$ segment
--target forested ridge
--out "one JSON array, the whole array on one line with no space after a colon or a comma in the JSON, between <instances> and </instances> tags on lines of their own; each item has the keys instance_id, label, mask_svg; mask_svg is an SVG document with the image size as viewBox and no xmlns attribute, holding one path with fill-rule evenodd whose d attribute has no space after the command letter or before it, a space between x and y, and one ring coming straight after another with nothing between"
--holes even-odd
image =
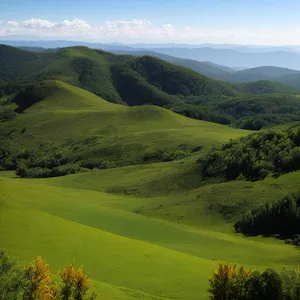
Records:
<instances>
[{"instance_id":1,"label":"forested ridge","mask_svg":"<svg viewBox=\"0 0 300 300\"><path fill-rule=\"evenodd\" d=\"M7 95L12 90L11 85L18 86L20 80L29 82L39 80L56 79L86 89L111 102L129 105L137 105L152 104L164 107L189 117L252 130L292 121L299 120L298 114L299 100L291 94L300 93L300 90L273 81L263 81L235 84L214 80L190 69L179 66L148 55L138 57L131 55L116 55L100 50L95 50L83 47L74 47L38 52L33 52L2 45L0 49L2 68L0 74L0 81L8 82L5 86L2 82L1 95ZM274 105L279 103L278 111L274 110Z\"/></svg>"}]
</instances>

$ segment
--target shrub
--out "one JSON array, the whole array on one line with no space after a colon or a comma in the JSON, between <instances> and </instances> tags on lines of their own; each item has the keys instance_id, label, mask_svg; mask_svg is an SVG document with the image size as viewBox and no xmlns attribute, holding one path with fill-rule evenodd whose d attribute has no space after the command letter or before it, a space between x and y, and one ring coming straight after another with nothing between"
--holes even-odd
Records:
<instances>
[{"instance_id":1,"label":"shrub","mask_svg":"<svg viewBox=\"0 0 300 300\"><path fill-rule=\"evenodd\" d=\"M3 122L9 121L15 119L17 114L11 109L5 109L0 111L0 123Z\"/></svg>"},{"instance_id":2,"label":"shrub","mask_svg":"<svg viewBox=\"0 0 300 300\"><path fill-rule=\"evenodd\" d=\"M69 264L63 271L59 273L61 278L61 286L58 288L55 282L51 279L51 275L49 270L49 266L39 255L32 263L23 268L19 267L18 262L8 256L5 251L0 250L0 299L11 300L21 299L26 300L95 300L98 296L94 293L87 297L87 293L90 288L90 282L88 277L84 272L83 268L81 267L76 271L73 264Z\"/></svg>"},{"instance_id":3,"label":"shrub","mask_svg":"<svg viewBox=\"0 0 300 300\"><path fill-rule=\"evenodd\" d=\"M262 180L270 174L275 172L278 174L294 171L300 169L300 147L296 146L298 142L297 137L300 128L296 127L283 131L267 130L227 143L221 148L213 150L201 159L201 165L204 177L224 177L229 180L234 180L242 176L249 180Z\"/></svg>"},{"instance_id":4,"label":"shrub","mask_svg":"<svg viewBox=\"0 0 300 300\"><path fill-rule=\"evenodd\" d=\"M33 263L25 267L25 274L26 282L24 288L24 293L23 300L43 299L46 300L55 300L57 295L57 289L50 276L49 265L45 263L39 255Z\"/></svg>"},{"instance_id":5,"label":"shrub","mask_svg":"<svg viewBox=\"0 0 300 300\"><path fill-rule=\"evenodd\" d=\"M289 299L284 297L285 294L292 293L294 296L298 291L298 285L300 282L299 277L294 276L293 278L297 282L291 282L291 280L285 279L273 269L267 269L262 274L257 271L252 272L241 267L237 270L236 265L232 265L228 263L219 263L217 270L213 274L212 278L209 279L210 289L208 290L210 294L210 299L215 300L240 300L265 299L274 300ZM294 300L299 298L290 298Z\"/></svg>"},{"instance_id":6,"label":"shrub","mask_svg":"<svg viewBox=\"0 0 300 300\"><path fill-rule=\"evenodd\" d=\"M291 300L296 299L300 299L300 275L299 270L291 270L283 269L280 275L281 276L282 284L282 292L283 290L284 299Z\"/></svg>"},{"instance_id":7,"label":"shrub","mask_svg":"<svg viewBox=\"0 0 300 300\"><path fill-rule=\"evenodd\" d=\"M273 204L267 203L258 208L246 213L235 225L236 231L249 235L257 235L261 234L266 235L277 235L297 245L300 245L300 196L290 195Z\"/></svg>"},{"instance_id":8,"label":"shrub","mask_svg":"<svg viewBox=\"0 0 300 300\"><path fill-rule=\"evenodd\" d=\"M211 299L231 299L233 296L234 291L234 287L237 276L238 273L236 269L236 265L232 265L228 263L219 263L217 270L213 272L212 278L209 279L210 289L208 290L212 296L211 295Z\"/></svg>"},{"instance_id":9,"label":"shrub","mask_svg":"<svg viewBox=\"0 0 300 300\"><path fill-rule=\"evenodd\" d=\"M23 271L16 260L9 257L6 251L0 250L0 299L11 300L19 299L17 298L23 294L24 275Z\"/></svg>"}]
</instances>

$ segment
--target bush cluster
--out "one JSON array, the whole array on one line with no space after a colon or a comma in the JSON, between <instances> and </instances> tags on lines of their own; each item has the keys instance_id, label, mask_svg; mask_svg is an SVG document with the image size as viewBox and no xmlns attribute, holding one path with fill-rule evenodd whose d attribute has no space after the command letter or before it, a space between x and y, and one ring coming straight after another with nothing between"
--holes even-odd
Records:
<instances>
[{"instance_id":1,"label":"bush cluster","mask_svg":"<svg viewBox=\"0 0 300 300\"><path fill-rule=\"evenodd\" d=\"M266 130L237 140L231 141L225 145L220 149L213 150L200 160L204 177L224 177L229 180L234 180L238 178L244 178L248 180L257 180L264 179L269 173L278 174L294 171L300 169L300 127L295 127L284 131L276 130Z\"/></svg>"},{"instance_id":2,"label":"bush cluster","mask_svg":"<svg viewBox=\"0 0 300 300\"><path fill-rule=\"evenodd\" d=\"M257 271L247 270L243 267L237 268L237 266L226 263L220 263L217 269L209 280L210 286L209 292L210 294L210 299L215 300L296 300L300 299L300 275L299 271L288 270L284 269L281 273L279 273L272 269L267 269L262 273Z\"/></svg>"},{"instance_id":3,"label":"bush cluster","mask_svg":"<svg viewBox=\"0 0 300 300\"><path fill-rule=\"evenodd\" d=\"M80 165L77 158L72 157L66 153L60 153L52 149L43 150L39 149L32 151L22 149L18 149L14 144L6 143L0 146L0 170L16 170L16 174L21 177L36 178L40 178L61 176L78 172L80 169Z\"/></svg>"},{"instance_id":4,"label":"bush cluster","mask_svg":"<svg viewBox=\"0 0 300 300\"><path fill-rule=\"evenodd\" d=\"M248 235L264 235L271 236L275 235L285 239L289 243L293 243L300 246L300 195L288 195L279 201L273 204L266 203L260 207L246 213L235 225L236 231Z\"/></svg>"}]
</instances>

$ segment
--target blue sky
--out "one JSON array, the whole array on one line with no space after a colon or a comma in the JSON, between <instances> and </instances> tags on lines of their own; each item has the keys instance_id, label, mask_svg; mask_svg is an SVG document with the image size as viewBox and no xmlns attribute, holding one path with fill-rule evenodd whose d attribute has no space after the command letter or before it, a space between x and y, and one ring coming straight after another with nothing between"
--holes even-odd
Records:
<instances>
[{"instance_id":1,"label":"blue sky","mask_svg":"<svg viewBox=\"0 0 300 300\"><path fill-rule=\"evenodd\" d=\"M56 0L0 0L0 36L19 36L30 37L35 36L40 37L45 36L51 38L74 38L104 40L118 40L122 42L146 41L157 42L165 40L172 42L216 42L241 43L260 44L264 42L268 44L300 44L300 38L300 0L294 0L164 0ZM32 20L48 20L49 24L33 21L29 25L21 22ZM85 21L84 30L79 29L79 22L73 25L74 20ZM60 25L65 20L69 20L68 26L73 28L72 32L65 26ZM130 24L134 20L141 20L149 22ZM51 29L50 23L56 25ZM65 28L59 32L57 28ZM17 22L12 25L9 21ZM120 28L114 30L110 27ZM108 25L109 31L105 31Z\"/></svg>"}]
</instances>

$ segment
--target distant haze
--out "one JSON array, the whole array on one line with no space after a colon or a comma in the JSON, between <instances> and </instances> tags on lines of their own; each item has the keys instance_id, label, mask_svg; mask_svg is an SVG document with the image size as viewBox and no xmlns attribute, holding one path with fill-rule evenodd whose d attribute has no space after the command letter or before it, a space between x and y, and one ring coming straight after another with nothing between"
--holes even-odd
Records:
<instances>
[{"instance_id":1,"label":"distant haze","mask_svg":"<svg viewBox=\"0 0 300 300\"><path fill-rule=\"evenodd\" d=\"M163 44L147 44L143 43L137 44L124 44L115 42L110 44L102 43L91 43L79 41L63 40L38 40L33 41L23 40L0 40L0 44L5 44L20 47L18 46L51 48L57 48L74 46L79 45L97 49L102 49L106 51L126 51L132 54L137 51L148 50L155 52L180 58L201 61L207 61L239 70L249 68L253 68L263 66L272 66L300 70L300 46L272 46L268 47L264 46L247 46L231 44L202 44L198 45L176 44L169 43Z\"/></svg>"}]
</instances>

